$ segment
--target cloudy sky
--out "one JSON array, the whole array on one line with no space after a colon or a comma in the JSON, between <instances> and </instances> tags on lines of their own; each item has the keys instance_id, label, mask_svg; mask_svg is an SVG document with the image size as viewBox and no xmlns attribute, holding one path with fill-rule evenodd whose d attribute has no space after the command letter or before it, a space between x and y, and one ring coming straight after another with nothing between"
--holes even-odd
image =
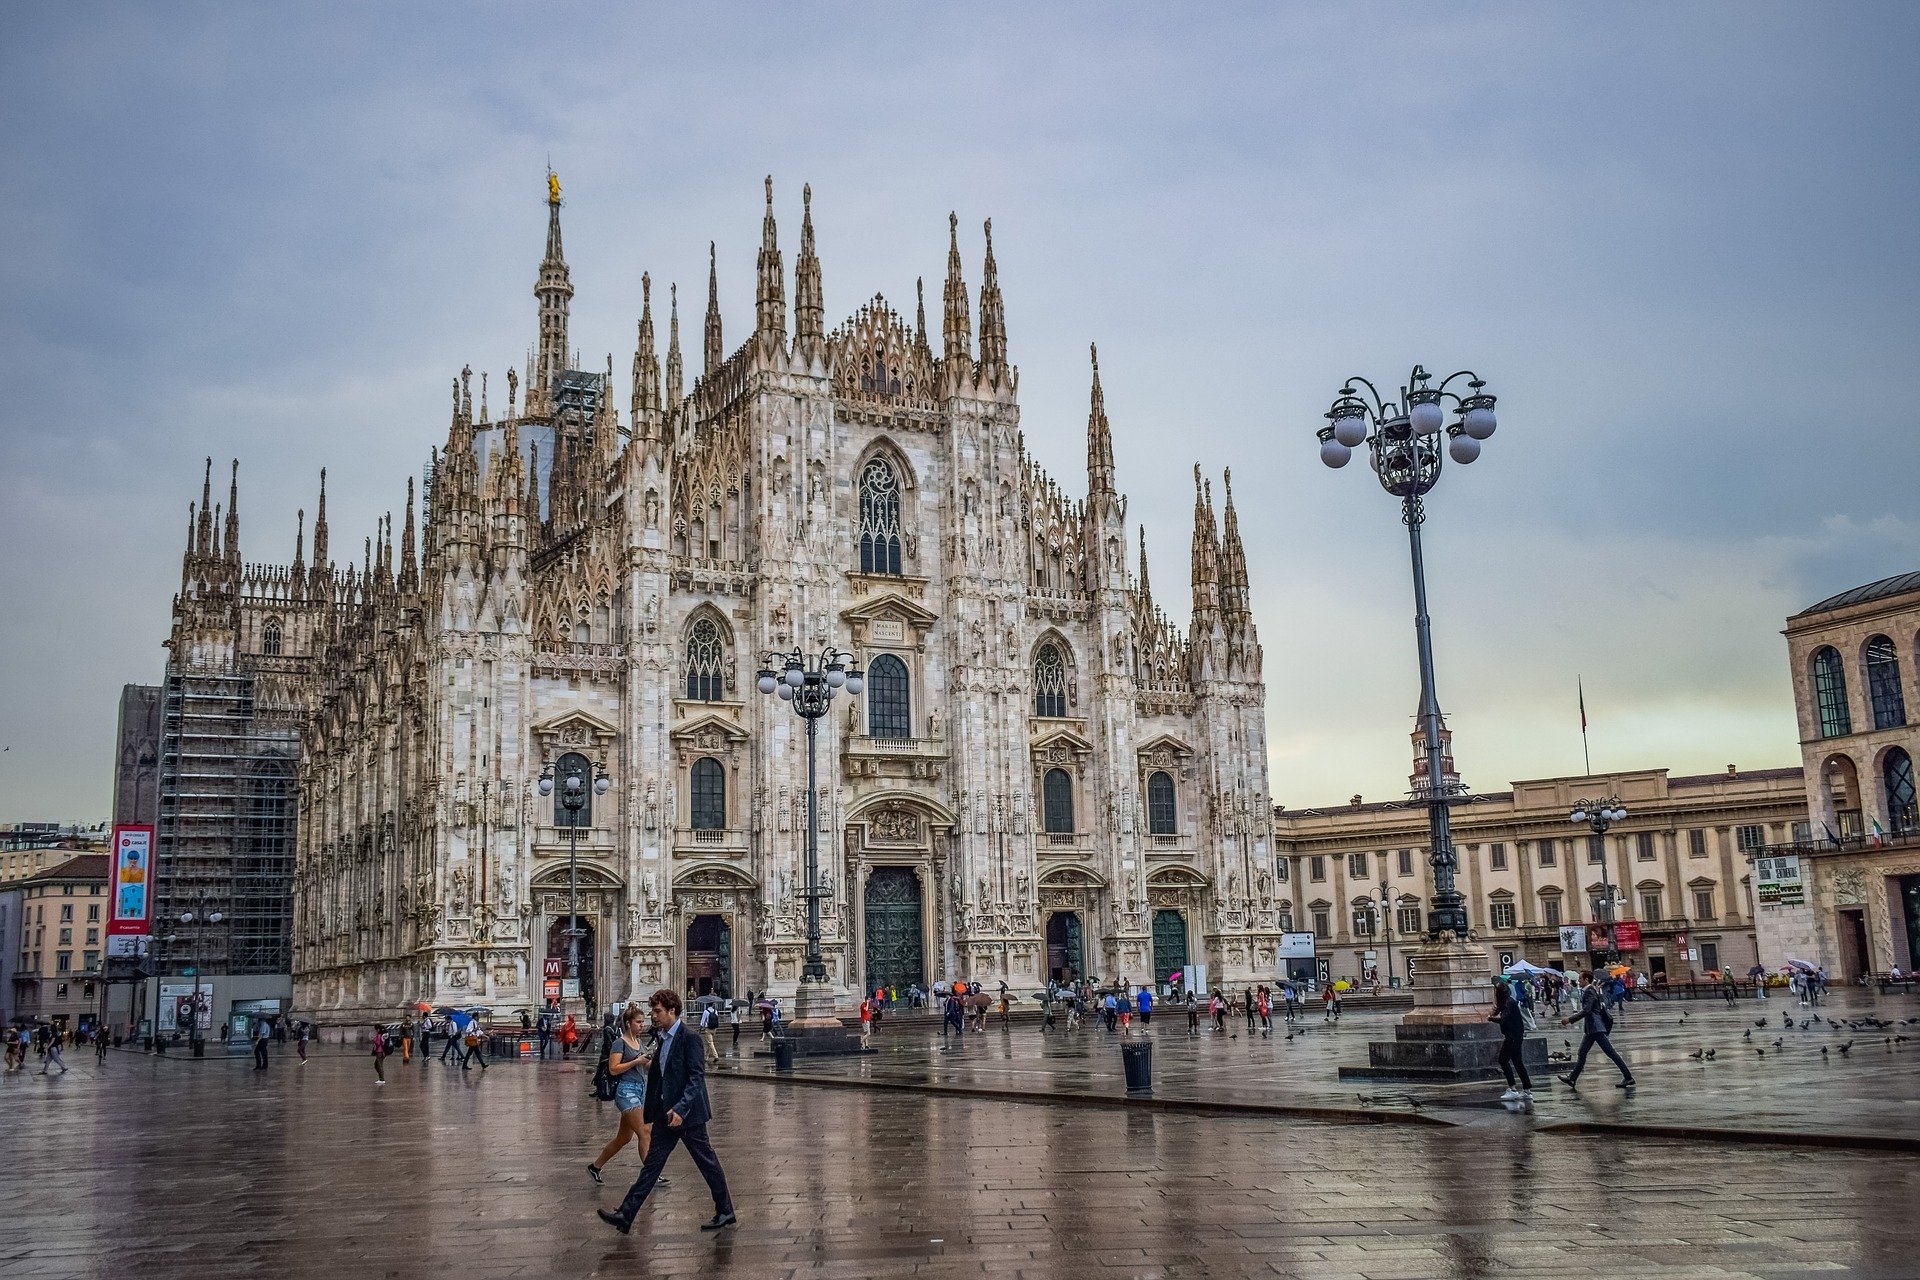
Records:
<instances>
[{"instance_id":1,"label":"cloudy sky","mask_svg":"<svg viewBox=\"0 0 1920 1280\"><path fill-rule=\"evenodd\" d=\"M916 275L941 278L950 208L977 287L981 219L992 217L1029 449L1071 489L1083 487L1088 341L1099 342L1121 482L1148 534L1157 594L1184 611L1193 464L1234 472L1265 652L1273 796L1295 807L1405 792L1416 685L1404 529L1367 470L1320 467L1312 431L1348 373L1396 386L1412 365L1480 370L1501 398L1501 427L1478 464L1449 470L1429 508L1429 559L1441 689L1464 778L1478 790L1582 769L1574 681L1584 678L1596 769L1797 764L1782 619L1831 592L1920 566L1912 373L1919 344L1919 8L1739 3L1604 8L1571 5L988 6L114 5L0 7L0 654L0 820L105 817L118 688L159 678L186 517L205 455L241 458L244 555L283 561L325 466L336 554L351 554L445 433L448 380L464 362L502 377L532 340L545 165L563 177L576 346L628 367L642 271L686 285L699 314L708 239L717 240L730 346L748 331L763 176L771 172L790 266L803 181L812 184L830 322L878 291L909 307Z\"/></svg>"}]
</instances>

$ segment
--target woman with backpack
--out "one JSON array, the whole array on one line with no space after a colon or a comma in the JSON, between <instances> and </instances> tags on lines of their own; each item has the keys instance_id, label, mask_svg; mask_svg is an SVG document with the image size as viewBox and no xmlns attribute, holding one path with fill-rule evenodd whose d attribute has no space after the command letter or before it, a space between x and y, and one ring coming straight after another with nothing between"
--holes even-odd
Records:
<instances>
[{"instance_id":1,"label":"woman with backpack","mask_svg":"<svg viewBox=\"0 0 1920 1280\"><path fill-rule=\"evenodd\" d=\"M647 1029L648 1005L632 1000L622 1009L618 1036L609 1038L606 1055L595 1074L595 1093L601 1100L614 1102L620 1114L618 1130L587 1169L595 1184L602 1184L604 1167L630 1139L636 1144L644 1165L650 1149L650 1132L643 1118L648 1070L651 1065L650 1034ZM658 1185L667 1183L663 1176Z\"/></svg>"}]
</instances>

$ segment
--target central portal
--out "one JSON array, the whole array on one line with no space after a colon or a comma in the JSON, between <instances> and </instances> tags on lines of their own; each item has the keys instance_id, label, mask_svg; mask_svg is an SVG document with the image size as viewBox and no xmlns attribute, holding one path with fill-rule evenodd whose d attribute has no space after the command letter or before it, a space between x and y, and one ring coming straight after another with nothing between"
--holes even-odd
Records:
<instances>
[{"instance_id":1,"label":"central portal","mask_svg":"<svg viewBox=\"0 0 1920 1280\"><path fill-rule=\"evenodd\" d=\"M925 985L921 881L915 870L905 867L881 867L874 870L866 884L864 903L864 952L865 988L868 992L879 987L904 988L914 984Z\"/></svg>"},{"instance_id":2,"label":"central portal","mask_svg":"<svg viewBox=\"0 0 1920 1280\"><path fill-rule=\"evenodd\" d=\"M1046 931L1048 978L1060 983L1074 983L1086 976L1085 971L1082 921L1078 912L1054 912L1048 919Z\"/></svg>"},{"instance_id":3,"label":"central portal","mask_svg":"<svg viewBox=\"0 0 1920 1280\"><path fill-rule=\"evenodd\" d=\"M1164 988L1173 973L1181 973L1183 986L1187 979L1186 971L1188 959L1187 926L1184 914L1177 910L1161 909L1155 911L1152 922L1152 944L1155 986Z\"/></svg>"},{"instance_id":4,"label":"central portal","mask_svg":"<svg viewBox=\"0 0 1920 1280\"><path fill-rule=\"evenodd\" d=\"M695 997L710 995L729 998L732 993L732 932L730 924L723 915L696 915L688 925L686 940L686 985L688 994Z\"/></svg>"},{"instance_id":5,"label":"central portal","mask_svg":"<svg viewBox=\"0 0 1920 1280\"><path fill-rule=\"evenodd\" d=\"M578 992L589 1010L597 1008L594 962L594 934L592 918L583 916L562 916L551 923L548 932L548 957L564 961L570 955L569 920L574 921L579 931L578 952Z\"/></svg>"}]
</instances>

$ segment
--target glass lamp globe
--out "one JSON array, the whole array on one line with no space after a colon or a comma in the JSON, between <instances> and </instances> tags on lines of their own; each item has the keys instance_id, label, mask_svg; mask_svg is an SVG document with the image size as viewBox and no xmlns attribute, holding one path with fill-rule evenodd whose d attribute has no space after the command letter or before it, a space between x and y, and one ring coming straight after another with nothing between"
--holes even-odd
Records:
<instances>
[{"instance_id":1,"label":"glass lamp globe","mask_svg":"<svg viewBox=\"0 0 1920 1280\"><path fill-rule=\"evenodd\" d=\"M786 683L782 683L777 686L776 692L782 701L791 701L794 696L794 689L792 685Z\"/></svg>"},{"instance_id":2,"label":"glass lamp globe","mask_svg":"<svg viewBox=\"0 0 1920 1280\"><path fill-rule=\"evenodd\" d=\"M763 694L772 694L780 680L771 670L763 669L758 673L757 682L757 689Z\"/></svg>"},{"instance_id":3,"label":"glass lamp globe","mask_svg":"<svg viewBox=\"0 0 1920 1280\"><path fill-rule=\"evenodd\" d=\"M1357 447L1365 441L1367 434L1367 422L1362 414L1351 414L1334 418L1333 426L1334 439L1340 444L1349 448Z\"/></svg>"},{"instance_id":4,"label":"glass lamp globe","mask_svg":"<svg viewBox=\"0 0 1920 1280\"><path fill-rule=\"evenodd\" d=\"M595 778L594 787L594 791L596 795L603 795L609 790L611 783L610 778L603 774Z\"/></svg>"},{"instance_id":5,"label":"glass lamp globe","mask_svg":"<svg viewBox=\"0 0 1920 1280\"><path fill-rule=\"evenodd\" d=\"M1320 459L1327 467L1337 469L1345 466L1351 460L1352 448L1336 438L1327 440L1321 444L1319 453Z\"/></svg>"},{"instance_id":6,"label":"glass lamp globe","mask_svg":"<svg viewBox=\"0 0 1920 1280\"><path fill-rule=\"evenodd\" d=\"M1476 405L1463 415L1461 424L1466 434L1476 440L1484 440L1493 435L1496 427L1496 415L1491 405Z\"/></svg>"},{"instance_id":7,"label":"glass lamp globe","mask_svg":"<svg viewBox=\"0 0 1920 1280\"><path fill-rule=\"evenodd\" d=\"M1570 822L1577 824L1581 824L1586 822L1588 818L1587 812L1583 809L1575 809L1571 815Z\"/></svg>"},{"instance_id":8,"label":"glass lamp globe","mask_svg":"<svg viewBox=\"0 0 1920 1280\"><path fill-rule=\"evenodd\" d=\"M195 916L192 911L185 911L180 914L179 919L183 923L190 923L194 920Z\"/></svg>"},{"instance_id":9,"label":"glass lamp globe","mask_svg":"<svg viewBox=\"0 0 1920 1280\"><path fill-rule=\"evenodd\" d=\"M1437 400L1428 399L1416 402L1409 409L1408 418L1414 431L1421 436L1433 435L1441 429L1444 421L1444 412Z\"/></svg>"},{"instance_id":10,"label":"glass lamp globe","mask_svg":"<svg viewBox=\"0 0 1920 1280\"><path fill-rule=\"evenodd\" d=\"M857 667L848 672L845 687L847 692L852 695L859 695L864 689L864 675Z\"/></svg>"},{"instance_id":11,"label":"glass lamp globe","mask_svg":"<svg viewBox=\"0 0 1920 1280\"><path fill-rule=\"evenodd\" d=\"M1452 460L1461 465L1472 464L1480 454L1481 448L1479 441L1463 433L1452 438L1449 443L1448 453Z\"/></svg>"},{"instance_id":12,"label":"glass lamp globe","mask_svg":"<svg viewBox=\"0 0 1920 1280\"><path fill-rule=\"evenodd\" d=\"M805 671L799 664L790 665L785 669L784 676L785 683L792 688L799 688L805 682Z\"/></svg>"},{"instance_id":13,"label":"glass lamp globe","mask_svg":"<svg viewBox=\"0 0 1920 1280\"><path fill-rule=\"evenodd\" d=\"M844 669L837 663L828 667L825 673L825 682L829 687L837 689L845 685L847 677Z\"/></svg>"},{"instance_id":14,"label":"glass lamp globe","mask_svg":"<svg viewBox=\"0 0 1920 1280\"><path fill-rule=\"evenodd\" d=\"M208 922L217 924L221 922L225 916L220 912L216 911L211 913L208 917Z\"/></svg>"},{"instance_id":15,"label":"glass lamp globe","mask_svg":"<svg viewBox=\"0 0 1920 1280\"><path fill-rule=\"evenodd\" d=\"M554 783L551 775L544 775L539 779L538 788L539 794L543 796L550 796L553 791Z\"/></svg>"}]
</instances>

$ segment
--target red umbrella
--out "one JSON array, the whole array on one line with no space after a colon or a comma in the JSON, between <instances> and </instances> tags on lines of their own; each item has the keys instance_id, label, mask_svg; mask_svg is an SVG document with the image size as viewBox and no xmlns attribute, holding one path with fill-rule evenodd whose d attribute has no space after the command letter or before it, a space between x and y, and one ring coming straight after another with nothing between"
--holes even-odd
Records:
<instances>
[{"instance_id":1,"label":"red umbrella","mask_svg":"<svg viewBox=\"0 0 1920 1280\"><path fill-rule=\"evenodd\" d=\"M425 1002L417 1002L412 1006L415 1012L431 1012L433 1006Z\"/></svg>"}]
</instances>

